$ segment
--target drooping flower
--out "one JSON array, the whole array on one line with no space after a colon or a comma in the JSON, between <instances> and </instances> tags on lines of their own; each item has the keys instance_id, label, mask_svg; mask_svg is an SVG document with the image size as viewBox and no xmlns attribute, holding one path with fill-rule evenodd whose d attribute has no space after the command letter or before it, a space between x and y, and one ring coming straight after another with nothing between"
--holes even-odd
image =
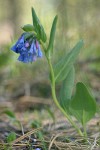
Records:
<instances>
[{"instance_id":1,"label":"drooping flower","mask_svg":"<svg viewBox=\"0 0 100 150\"><path fill-rule=\"evenodd\" d=\"M19 53L20 54L18 58L18 60L23 62L26 63L32 62L37 60L38 56L39 57L41 58L43 54L42 53L39 42L37 41L36 37L32 37L27 39L25 39L25 34L26 33L22 34L20 38L18 40L15 45L11 47L11 50L15 52L15 53Z\"/></svg>"},{"instance_id":2,"label":"drooping flower","mask_svg":"<svg viewBox=\"0 0 100 150\"><path fill-rule=\"evenodd\" d=\"M18 40L15 45L11 47L11 51L12 50L17 53L19 53L20 49L24 46L24 35L22 35Z\"/></svg>"}]
</instances>

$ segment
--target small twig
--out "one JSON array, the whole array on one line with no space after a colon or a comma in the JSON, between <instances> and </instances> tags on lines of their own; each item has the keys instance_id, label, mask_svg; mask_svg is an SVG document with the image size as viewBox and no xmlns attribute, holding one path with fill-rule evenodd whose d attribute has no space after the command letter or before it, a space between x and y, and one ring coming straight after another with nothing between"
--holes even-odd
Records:
<instances>
[{"instance_id":1,"label":"small twig","mask_svg":"<svg viewBox=\"0 0 100 150\"><path fill-rule=\"evenodd\" d=\"M22 133L23 136L24 134L24 130L23 126L21 122L19 122L21 127Z\"/></svg>"},{"instance_id":2,"label":"small twig","mask_svg":"<svg viewBox=\"0 0 100 150\"><path fill-rule=\"evenodd\" d=\"M56 142L56 141L54 143L56 145L56 147L59 147L60 149L62 149L62 147L60 148L60 145L62 145L63 143L62 142ZM71 147L67 142L66 144L70 150L73 150ZM65 144L65 143L64 144Z\"/></svg>"},{"instance_id":3,"label":"small twig","mask_svg":"<svg viewBox=\"0 0 100 150\"><path fill-rule=\"evenodd\" d=\"M97 143L97 137L99 136L96 136L92 146L90 150L93 150Z\"/></svg>"},{"instance_id":4,"label":"small twig","mask_svg":"<svg viewBox=\"0 0 100 150\"><path fill-rule=\"evenodd\" d=\"M62 135L62 133L60 133L56 135L52 140L49 146L49 149L47 150L50 150L56 138L60 136L58 135Z\"/></svg>"},{"instance_id":5,"label":"small twig","mask_svg":"<svg viewBox=\"0 0 100 150\"><path fill-rule=\"evenodd\" d=\"M41 127L36 129L35 129L29 132L18 138L11 143L13 145L18 142L22 140L26 137L36 132L37 132L43 128Z\"/></svg>"}]
</instances>

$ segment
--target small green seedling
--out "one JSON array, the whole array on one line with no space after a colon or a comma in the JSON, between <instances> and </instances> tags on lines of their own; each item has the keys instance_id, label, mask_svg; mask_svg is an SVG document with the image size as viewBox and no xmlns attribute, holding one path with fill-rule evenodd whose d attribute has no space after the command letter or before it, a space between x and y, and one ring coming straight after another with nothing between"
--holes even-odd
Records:
<instances>
[{"instance_id":1,"label":"small green seedling","mask_svg":"<svg viewBox=\"0 0 100 150\"><path fill-rule=\"evenodd\" d=\"M10 132L12 133L9 133L6 139L8 146L5 146L5 150L13 150L12 146L12 142L16 139L16 133L14 132Z\"/></svg>"}]
</instances>

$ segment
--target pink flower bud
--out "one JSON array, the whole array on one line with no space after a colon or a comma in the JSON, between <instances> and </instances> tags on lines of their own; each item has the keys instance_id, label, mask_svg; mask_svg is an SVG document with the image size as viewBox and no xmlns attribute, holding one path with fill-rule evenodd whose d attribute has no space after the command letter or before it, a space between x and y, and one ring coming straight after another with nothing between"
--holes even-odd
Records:
<instances>
[{"instance_id":1,"label":"pink flower bud","mask_svg":"<svg viewBox=\"0 0 100 150\"><path fill-rule=\"evenodd\" d=\"M39 47L39 44L37 40L36 41L36 49L40 48Z\"/></svg>"}]
</instances>

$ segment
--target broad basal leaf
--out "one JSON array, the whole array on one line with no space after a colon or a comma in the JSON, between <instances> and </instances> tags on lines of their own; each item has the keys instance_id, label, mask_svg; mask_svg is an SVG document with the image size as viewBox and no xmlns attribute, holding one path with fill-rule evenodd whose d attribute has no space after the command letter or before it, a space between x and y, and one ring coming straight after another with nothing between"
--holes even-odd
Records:
<instances>
[{"instance_id":1,"label":"broad basal leaf","mask_svg":"<svg viewBox=\"0 0 100 150\"><path fill-rule=\"evenodd\" d=\"M89 92L87 88L83 83L79 82L80 83L77 83L76 87L76 91L75 95L71 101L70 104L70 110L73 116L75 116L78 121L79 121L84 125L95 115L96 111L96 103L94 99L90 93Z\"/></svg>"}]
</instances>

